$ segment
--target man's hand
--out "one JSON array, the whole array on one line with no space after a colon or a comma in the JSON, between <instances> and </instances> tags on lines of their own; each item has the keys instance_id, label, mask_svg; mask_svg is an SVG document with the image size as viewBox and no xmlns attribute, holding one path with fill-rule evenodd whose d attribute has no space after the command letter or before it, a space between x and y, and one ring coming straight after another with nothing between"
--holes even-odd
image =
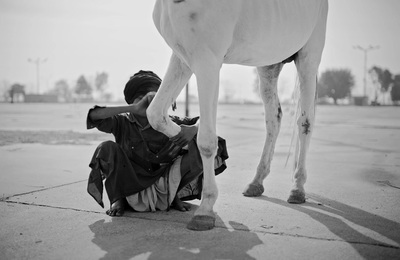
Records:
<instances>
[{"instance_id":1,"label":"man's hand","mask_svg":"<svg viewBox=\"0 0 400 260\"><path fill-rule=\"evenodd\" d=\"M189 126L185 125L181 125L181 130L179 134L169 139L173 142L179 146L183 147L187 145L194 137L197 133L198 129L196 125Z\"/></svg>"},{"instance_id":2,"label":"man's hand","mask_svg":"<svg viewBox=\"0 0 400 260\"><path fill-rule=\"evenodd\" d=\"M156 93L157 92L149 92L143 97L142 97L140 101L136 102L131 105L132 109L132 111L131 112L138 116L145 117L146 117L146 111L149 105L153 99Z\"/></svg>"}]
</instances>

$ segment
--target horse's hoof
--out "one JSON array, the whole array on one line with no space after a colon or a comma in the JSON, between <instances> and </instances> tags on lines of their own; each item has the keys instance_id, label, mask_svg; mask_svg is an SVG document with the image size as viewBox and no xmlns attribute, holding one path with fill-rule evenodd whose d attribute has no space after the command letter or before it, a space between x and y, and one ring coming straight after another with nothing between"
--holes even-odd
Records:
<instances>
[{"instance_id":1,"label":"horse's hoof","mask_svg":"<svg viewBox=\"0 0 400 260\"><path fill-rule=\"evenodd\" d=\"M243 193L244 196L251 197L256 197L261 196L264 191L264 189L263 185L259 184L256 184L252 183L248 185Z\"/></svg>"},{"instance_id":2,"label":"horse's hoof","mask_svg":"<svg viewBox=\"0 0 400 260\"><path fill-rule=\"evenodd\" d=\"M305 193L298 190L292 190L288 199L287 202L293 204L300 204L305 203L306 199L305 198Z\"/></svg>"},{"instance_id":3,"label":"horse's hoof","mask_svg":"<svg viewBox=\"0 0 400 260\"><path fill-rule=\"evenodd\" d=\"M215 225L215 217L206 215L195 215L188 224L187 227L188 229L196 231L204 231L213 229Z\"/></svg>"}]
</instances>

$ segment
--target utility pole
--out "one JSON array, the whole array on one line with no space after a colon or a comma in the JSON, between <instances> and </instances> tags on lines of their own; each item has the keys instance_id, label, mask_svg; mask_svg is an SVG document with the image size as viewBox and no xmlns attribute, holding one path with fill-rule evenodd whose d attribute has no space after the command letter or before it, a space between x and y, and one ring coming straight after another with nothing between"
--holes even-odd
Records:
<instances>
[{"instance_id":1,"label":"utility pole","mask_svg":"<svg viewBox=\"0 0 400 260\"><path fill-rule=\"evenodd\" d=\"M28 62L33 63L36 65L36 76L37 84L36 82L37 88L37 94L40 94L40 66L41 64L46 62L47 60L47 58L43 59L37 58L34 60L33 60L29 58L28 61Z\"/></svg>"},{"instance_id":2,"label":"utility pole","mask_svg":"<svg viewBox=\"0 0 400 260\"><path fill-rule=\"evenodd\" d=\"M380 46L374 46L370 45L367 47L362 47L358 45L356 46L355 46L352 48L360 50L364 52L364 79L363 77L364 97L368 96L367 95L367 75L367 60L368 52L374 50L379 49Z\"/></svg>"}]
</instances>

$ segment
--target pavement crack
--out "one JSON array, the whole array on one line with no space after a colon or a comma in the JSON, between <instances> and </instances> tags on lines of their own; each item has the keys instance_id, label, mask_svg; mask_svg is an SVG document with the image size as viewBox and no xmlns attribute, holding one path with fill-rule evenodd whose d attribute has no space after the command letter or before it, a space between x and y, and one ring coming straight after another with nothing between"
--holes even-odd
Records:
<instances>
[{"instance_id":1,"label":"pavement crack","mask_svg":"<svg viewBox=\"0 0 400 260\"><path fill-rule=\"evenodd\" d=\"M36 190L23 193L16 194L6 197L2 198L0 201L6 201L11 198L24 195L31 194L38 192L49 190L57 188L74 184L82 182L87 181L87 179L83 180L82 180L69 183L53 186L41 189Z\"/></svg>"},{"instance_id":2,"label":"pavement crack","mask_svg":"<svg viewBox=\"0 0 400 260\"><path fill-rule=\"evenodd\" d=\"M377 183L379 183L383 185L385 185L389 187L395 188L396 189L400 189L400 187L396 186L392 184L391 183L390 181L386 180L382 181L377 181Z\"/></svg>"},{"instance_id":3,"label":"pavement crack","mask_svg":"<svg viewBox=\"0 0 400 260\"><path fill-rule=\"evenodd\" d=\"M287 237L304 238L313 240L338 242L342 242L352 244L383 247L385 248L400 249L400 247L383 243L371 243L359 241L350 241L341 239L329 238L325 238L309 236L297 234L293 234L282 232L274 232L259 230L243 228L238 227L240 228L234 228L235 231L239 231L255 233L266 235L271 235ZM216 228L228 229L227 227L219 225L216 225Z\"/></svg>"},{"instance_id":4,"label":"pavement crack","mask_svg":"<svg viewBox=\"0 0 400 260\"><path fill-rule=\"evenodd\" d=\"M309 236L296 234L292 234L281 232L276 232L258 231L252 231L258 233L262 233L271 235L275 235L291 237L296 237L322 241L342 242L351 244L355 244L373 246L396 249L400 249L400 247L392 245L381 243L371 243L359 241L349 241L341 239L329 238L324 238Z\"/></svg>"},{"instance_id":5,"label":"pavement crack","mask_svg":"<svg viewBox=\"0 0 400 260\"><path fill-rule=\"evenodd\" d=\"M50 208L66 210L71 210L80 212L93 213L100 214L104 214L104 213L97 211L85 210L73 208L66 207L62 207L49 205L32 203L26 202L12 201L6 200L5 203L15 204L33 206L42 207L46 208Z\"/></svg>"}]
</instances>

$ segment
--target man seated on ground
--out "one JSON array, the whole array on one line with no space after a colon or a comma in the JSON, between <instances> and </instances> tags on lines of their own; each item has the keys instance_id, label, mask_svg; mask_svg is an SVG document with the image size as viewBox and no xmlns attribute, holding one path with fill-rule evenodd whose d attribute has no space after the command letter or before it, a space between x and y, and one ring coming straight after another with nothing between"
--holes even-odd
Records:
<instances>
[{"instance_id":1,"label":"man seated on ground","mask_svg":"<svg viewBox=\"0 0 400 260\"><path fill-rule=\"evenodd\" d=\"M122 216L127 204L136 211L144 211L167 210L170 206L182 211L190 210L189 206L181 201L201 198L202 182L202 164L196 141L198 118L182 118L171 116L172 120L181 126L181 131L177 136L170 138L152 128L147 120L146 111L161 83L161 79L154 73L150 71L138 71L127 83L124 90L125 99L128 105L103 107L97 106L89 110L87 118L87 128L91 129L95 127L100 131L114 134L115 142L107 141L100 144L95 151L89 166L91 167L87 190L90 195L104 208L102 197L104 179L107 194L110 201L110 209L105 212L111 216ZM219 137L218 142L218 151L215 160L215 173L219 174L226 169L225 161L228 157L225 140Z\"/></svg>"}]
</instances>

